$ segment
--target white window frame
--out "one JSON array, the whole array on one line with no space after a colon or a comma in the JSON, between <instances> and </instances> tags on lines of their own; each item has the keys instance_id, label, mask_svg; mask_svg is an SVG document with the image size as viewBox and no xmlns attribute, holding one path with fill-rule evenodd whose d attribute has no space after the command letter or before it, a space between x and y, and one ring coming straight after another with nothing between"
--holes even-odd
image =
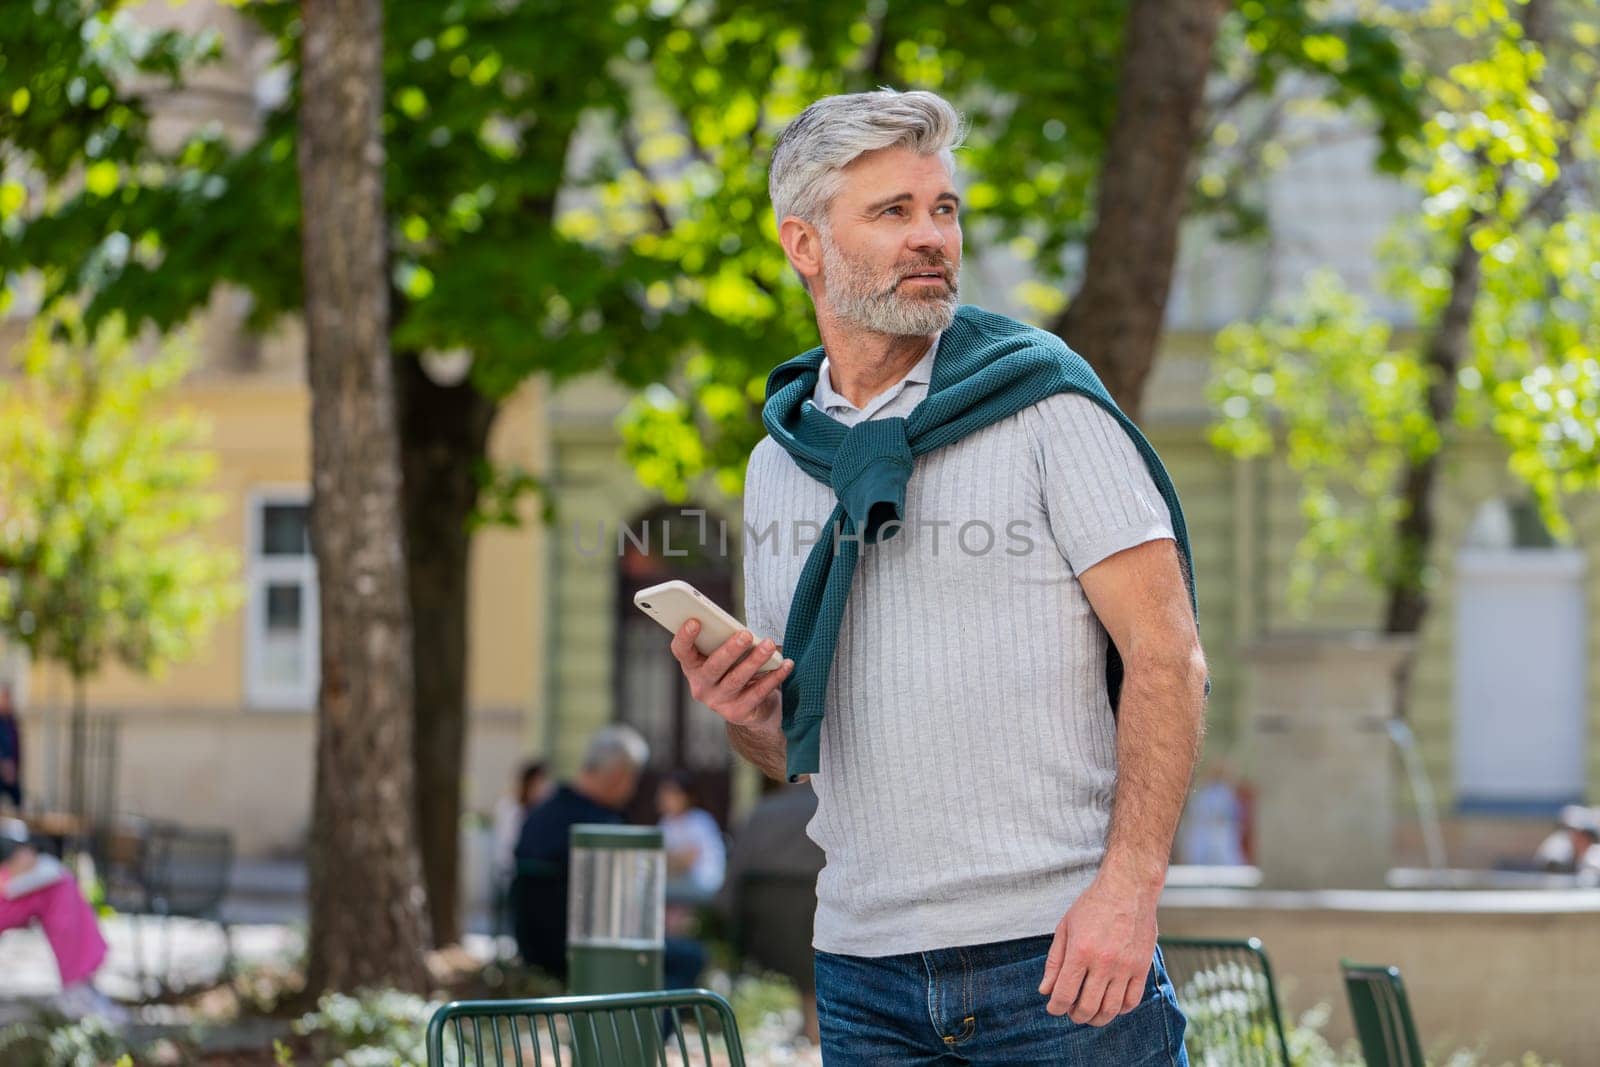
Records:
<instances>
[{"instance_id":1,"label":"white window frame","mask_svg":"<svg viewBox=\"0 0 1600 1067\"><path fill-rule=\"evenodd\" d=\"M260 486L249 493L245 516L246 526L247 576L246 617L244 630L245 704L250 710L308 712L316 707L320 660L320 619L316 565L313 555L292 558L263 556L261 530L264 509L270 506L309 506L311 495L307 486ZM265 640L265 595L268 584L297 582L302 590L302 604L306 612L306 624L302 637L304 662L309 664L308 676L298 684L286 685L266 680L261 656Z\"/></svg>"}]
</instances>

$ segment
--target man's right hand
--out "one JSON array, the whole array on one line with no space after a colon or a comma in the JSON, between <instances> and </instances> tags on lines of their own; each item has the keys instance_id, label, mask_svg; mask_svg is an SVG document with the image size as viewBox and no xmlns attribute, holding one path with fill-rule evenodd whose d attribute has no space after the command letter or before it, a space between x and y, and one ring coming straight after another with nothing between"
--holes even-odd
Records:
<instances>
[{"instance_id":1,"label":"man's right hand","mask_svg":"<svg viewBox=\"0 0 1600 1067\"><path fill-rule=\"evenodd\" d=\"M700 622L691 618L677 631L671 644L671 649L689 683L691 695L733 725L747 727L764 726L781 707L781 701L768 700L794 668L794 662L786 658L778 668L762 674L756 673L777 647L769 638L756 643L749 630L736 633L709 655L702 654L694 644Z\"/></svg>"}]
</instances>

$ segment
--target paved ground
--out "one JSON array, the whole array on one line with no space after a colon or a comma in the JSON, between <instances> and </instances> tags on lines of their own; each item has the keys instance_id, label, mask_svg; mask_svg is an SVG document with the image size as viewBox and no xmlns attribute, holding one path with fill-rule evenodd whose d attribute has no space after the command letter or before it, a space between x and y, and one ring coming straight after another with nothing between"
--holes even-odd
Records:
<instances>
[{"instance_id":1,"label":"paved ground","mask_svg":"<svg viewBox=\"0 0 1600 1067\"><path fill-rule=\"evenodd\" d=\"M109 996L129 1001L138 997L137 960L141 946L147 967L153 970L170 957L170 967L163 968L175 985L198 984L218 976L224 956L224 941L219 926L187 920L135 919L119 915L102 920L101 926L111 951L97 978L97 986ZM36 928L0 934L0 1001L50 996L60 990L54 959L42 934ZM250 924L231 928L235 958L243 964L296 959L304 942L299 928L276 924Z\"/></svg>"},{"instance_id":2,"label":"paved ground","mask_svg":"<svg viewBox=\"0 0 1600 1067\"><path fill-rule=\"evenodd\" d=\"M111 952L95 983L102 992L121 1002L139 1000L138 965L141 951L147 969L161 968L174 986L209 984L219 975L224 956L224 939L217 924L182 919L163 920L115 915L101 921ZM294 861L241 861L235 868L233 886L223 912L230 922L235 965L244 967L292 962L302 956L306 918L304 866ZM49 947L37 928L0 933L0 1027L31 1016L60 990L60 983ZM811 1067L821 1062L815 1049L790 1047L780 1026L775 1032L747 1034L753 1067ZM469 919L465 948L485 961L495 955L487 916L480 911ZM154 1033L163 1026L181 1022L173 1008L146 1006L137 1010L138 1030ZM240 1046L264 1046L273 1035L216 1033L207 1042L237 1040ZM509 940L501 944L509 952Z\"/></svg>"},{"instance_id":3,"label":"paved ground","mask_svg":"<svg viewBox=\"0 0 1600 1067\"><path fill-rule=\"evenodd\" d=\"M214 979L222 967L226 943L217 924L183 919L165 920L117 915L102 920L102 929L111 950L96 983L105 994L120 1000L135 1000L139 994L138 974L141 952L146 969L165 972L173 985L201 984ZM222 911L230 924L234 959L242 966L295 960L302 952L306 917L304 865L296 861L240 861L235 867L232 888ZM59 992L60 984L54 961L42 933L37 928L0 933L0 1020L20 1003L26 1005ZM480 947L486 955L491 948L485 937Z\"/></svg>"}]
</instances>

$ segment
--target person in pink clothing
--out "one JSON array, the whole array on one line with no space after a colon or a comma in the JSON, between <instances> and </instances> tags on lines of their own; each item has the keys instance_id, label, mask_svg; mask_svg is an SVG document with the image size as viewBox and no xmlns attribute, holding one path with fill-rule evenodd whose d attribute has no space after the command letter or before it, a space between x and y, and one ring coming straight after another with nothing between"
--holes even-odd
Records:
<instances>
[{"instance_id":1,"label":"person in pink clothing","mask_svg":"<svg viewBox=\"0 0 1600 1067\"><path fill-rule=\"evenodd\" d=\"M84 898L75 879L53 857L40 855L30 844L25 825L14 819L0 819L0 933L39 923L55 957L63 988L56 1005L68 1014L113 1016L121 1013L94 988L91 980L106 958L107 946L92 908Z\"/></svg>"}]
</instances>

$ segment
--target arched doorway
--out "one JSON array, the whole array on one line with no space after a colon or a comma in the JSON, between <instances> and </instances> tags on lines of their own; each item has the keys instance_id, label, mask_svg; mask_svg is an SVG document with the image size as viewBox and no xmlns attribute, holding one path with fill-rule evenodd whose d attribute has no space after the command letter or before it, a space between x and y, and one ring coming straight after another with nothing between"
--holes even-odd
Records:
<instances>
[{"instance_id":1,"label":"arched doorway","mask_svg":"<svg viewBox=\"0 0 1600 1067\"><path fill-rule=\"evenodd\" d=\"M683 579L729 610L735 610L733 565L719 517L707 509L662 504L632 519L619 536L614 663L615 704L618 720L636 727L651 744L651 762L628 814L633 821L655 821L655 786L662 775L679 769L692 775L703 806L727 828L731 794L731 753L722 719L691 697L687 682L669 648L670 635L632 603L636 591L672 579Z\"/></svg>"}]
</instances>

